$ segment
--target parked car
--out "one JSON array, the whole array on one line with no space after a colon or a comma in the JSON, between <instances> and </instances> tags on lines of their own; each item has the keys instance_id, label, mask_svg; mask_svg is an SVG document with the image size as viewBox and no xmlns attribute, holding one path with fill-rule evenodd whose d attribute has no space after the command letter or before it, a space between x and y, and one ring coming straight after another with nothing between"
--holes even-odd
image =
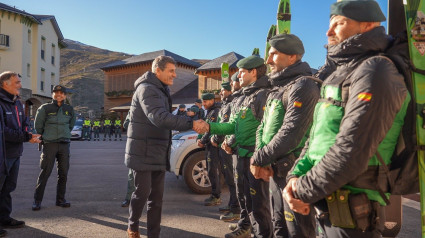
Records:
<instances>
[{"instance_id":1,"label":"parked car","mask_svg":"<svg viewBox=\"0 0 425 238\"><path fill-rule=\"evenodd\" d=\"M74 126L72 131L71 132L71 139L79 140L82 139L82 134L83 120L81 119L77 119Z\"/></svg>"},{"instance_id":2,"label":"parked car","mask_svg":"<svg viewBox=\"0 0 425 238\"><path fill-rule=\"evenodd\" d=\"M182 132L175 132L172 138L171 154L170 161L170 172L174 173L177 176L183 176L186 185L194 192L200 194L207 194L211 192L211 184L208 175L205 157L206 156L205 148L198 148L196 141L198 134L192 130Z\"/></svg>"}]
</instances>

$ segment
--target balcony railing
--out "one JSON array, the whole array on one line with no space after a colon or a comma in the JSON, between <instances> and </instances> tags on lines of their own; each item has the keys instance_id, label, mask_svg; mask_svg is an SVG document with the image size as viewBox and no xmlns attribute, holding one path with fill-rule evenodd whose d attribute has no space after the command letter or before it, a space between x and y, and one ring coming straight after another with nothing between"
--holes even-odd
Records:
<instances>
[{"instance_id":1,"label":"balcony railing","mask_svg":"<svg viewBox=\"0 0 425 238\"><path fill-rule=\"evenodd\" d=\"M9 35L0 34L0 49L4 49L9 48Z\"/></svg>"}]
</instances>

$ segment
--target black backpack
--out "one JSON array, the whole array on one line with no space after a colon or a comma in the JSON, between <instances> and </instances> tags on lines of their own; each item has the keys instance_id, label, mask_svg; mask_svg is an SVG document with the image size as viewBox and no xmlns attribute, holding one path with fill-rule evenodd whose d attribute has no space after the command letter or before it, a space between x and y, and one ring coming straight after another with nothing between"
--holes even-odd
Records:
<instances>
[{"instance_id":1,"label":"black backpack","mask_svg":"<svg viewBox=\"0 0 425 238\"><path fill-rule=\"evenodd\" d=\"M398 70L404 77L405 83L411 97L411 100L409 104L402 129L396 149L392 158L390 166L386 166L381 156L377 154L378 159L384 168L389 184L389 192L393 195L405 195L419 192L419 177L418 154L418 150L425 150L424 146L418 146L417 142L416 125L416 118L420 104L418 106L414 97L412 75L413 72L424 74L425 70L416 69L410 60L408 46L407 33L405 31L395 36L392 43L388 49L381 55L389 58L394 63ZM424 113L424 110L418 113Z\"/></svg>"}]
</instances>

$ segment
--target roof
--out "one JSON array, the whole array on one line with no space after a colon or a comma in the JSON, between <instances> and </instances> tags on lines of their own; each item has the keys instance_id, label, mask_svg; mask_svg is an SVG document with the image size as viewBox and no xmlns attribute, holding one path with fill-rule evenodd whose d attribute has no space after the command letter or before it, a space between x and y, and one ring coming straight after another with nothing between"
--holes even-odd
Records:
<instances>
[{"instance_id":1,"label":"roof","mask_svg":"<svg viewBox=\"0 0 425 238\"><path fill-rule=\"evenodd\" d=\"M197 68L201 66L202 65L197 62L193 61L176 54L164 49L163 50L155 51L142 54L128 58L123 60L113 62L110 64L100 69L104 70L122 66L138 64L152 61L157 57L162 55L166 56L170 56L178 63L184 64L192 67Z\"/></svg>"},{"instance_id":2,"label":"roof","mask_svg":"<svg viewBox=\"0 0 425 238\"><path fill-rule=\"evenodd\" d=\"M237 62L245 57L239 54L234 52L231 52L229 53L214 59L206 63L197 69L195 73L202 71L216 69L221 69L221 65L223 62L227 62L229 65L229 69L233 68L237 68L236 63L237 65Z\"/></svg>"},{"instance_id":3,"label":"roof","mask_svg":"<svg viewBox=\"0 0 425 238\"><path fill-rule=\"evenodd\" d=\"M22 10L20 10L14 7L12 7L8 5L1 3L0 4L0 9L15 13L28 17L35 22L39 24L41 24L41 22L33 15L26 12Z\"/></svg>"},{"instance_id":4,"label":"roof","mask_svg":"<svg viewBox=\"0 0 425 238\"><path fill-rule=\"evenodd\" d=\"M54 16L52 15L33 15L41 22L49 20L51 21L55 31L58 37L59 42L65 46L66 48L67 44L64 42L64 38L57 22Z\"/></svg>"},{"instance_id":5,"label":"roof","mask_svg":"<svg viewBox=\"0 0 425 238\"><path fill-rule=\"evenodd\" d=\"M197 78L188 84L180 90L175 93L171 96L173 104L179 104L190 103L194 103L197 98L198 100L198 78Z\"/></svg>"},{"instance_id":6,"label":"roof","mask_svg":"<svg viewBox=\"0 0 425 238\"><path fill-rule=\"evenodd\" d=\"M0 4L0 9L18 14L28 17L29 19L38 24L41 26L43 21L50 20L58 37L58 40L60 44L64 47L68 45L64 42L64 38L61 32L58 24L54 16L52 15L36 15L28 13L22 10L17 9L8 5L1 3Z\"/></svg>"}]
</instances>

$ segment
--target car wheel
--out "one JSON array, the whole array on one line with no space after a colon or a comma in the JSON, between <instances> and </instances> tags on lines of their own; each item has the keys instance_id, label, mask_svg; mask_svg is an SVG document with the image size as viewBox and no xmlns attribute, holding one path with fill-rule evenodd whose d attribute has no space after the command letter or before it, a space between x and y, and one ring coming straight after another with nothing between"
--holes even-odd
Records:
<instances>
[{"instance_id":1,"label":"car wheel","mask_svg":"<svg viewBox=\"0 0 425 238\"><path fill-rule=\"evenodd\" d=\"M211 185L209 180L208 175L205 157L205 151L200 151L189 156L186 161L183 168L183 175L186 185L194 192L200 194L207 194L211 193Z\"/></svg>"}]
</instances>

